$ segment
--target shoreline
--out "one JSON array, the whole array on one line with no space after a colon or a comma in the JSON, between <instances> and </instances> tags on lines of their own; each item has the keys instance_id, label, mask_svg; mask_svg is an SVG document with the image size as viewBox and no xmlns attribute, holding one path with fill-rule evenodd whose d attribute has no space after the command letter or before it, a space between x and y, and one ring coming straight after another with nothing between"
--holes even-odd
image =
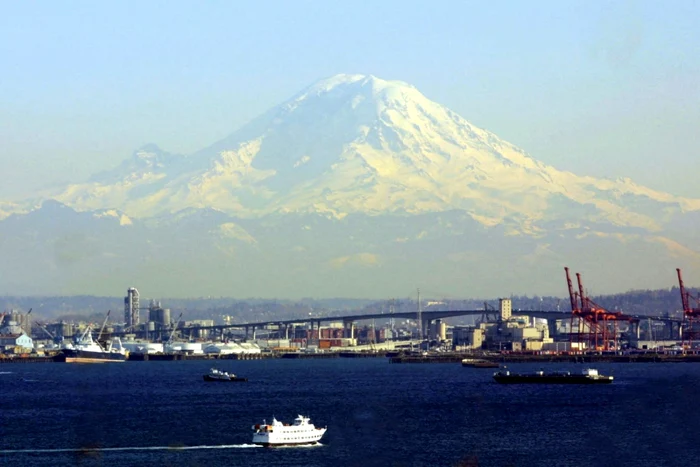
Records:
<instances>
[{"instance_id":1,"label":"shoreline","mask_svg":"<svg viewBox=\"0 0 700 467\"><path fill-rule=\"evenodd\" d=\"M206 360L210 361L227 360L302 359L370 358L385 358L391 364L414 363L461 363L463 359L472 359L500 364L515 363L700 363L700 354L669 354L651 353L612 355L590 354L547 354L543 355L521 354L512 354L447 353L441 354L419 355L406 355L383 352L353 352L348 350L336 352L308 353L271 353L249 354L206 355L170 354L130 354L127 361L189 361ZM23 357L0 358L0 364L43 363L65 363L57 356L29 356Z\"/></svg>"}]
</instances>

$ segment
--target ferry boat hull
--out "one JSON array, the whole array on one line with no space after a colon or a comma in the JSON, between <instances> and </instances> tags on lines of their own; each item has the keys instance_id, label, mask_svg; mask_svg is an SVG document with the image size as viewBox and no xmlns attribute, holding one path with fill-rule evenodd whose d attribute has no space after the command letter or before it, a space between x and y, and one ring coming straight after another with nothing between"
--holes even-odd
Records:
<instances>
[{"instance_id":1,"label":"ferry boat hull","mask_svg":"<svg viewBox=\"0 0 700 467\"><path fill-rule=\"evenodd\" d=\"M127 356L125 354L114 352L98 352L70 349L64 349L55 357L55 361L70 363L108 363L123 362L127 360Z\"/></svg>"},{"instance_id":2,"label":"ferry boat hull","mask_svg":"<svg viewBox=\"0 0 700 467\"><path fill-rule=\"evenodd\" d=\"M293 443L252 443L259 446L270 448L277 447L288 447L299 446L297 447L319 445L321 444L317 441L313 442Z\"/></svg>"},{"instance_id":3,"label":"ferry boat hull","mask_svg":"<svg viewBox=\"0 0 700 467\"><path fill-rule=\"evenodd\" d=\"M259 440L254 439L253 444L265 447L305 446L320 445L320 440L325 432L325 429L318 429L323 432L313 437L317 439L306 440L302 441L285 441L269 440L265 441L258 439Z\"/></svg>"}]
</instances>

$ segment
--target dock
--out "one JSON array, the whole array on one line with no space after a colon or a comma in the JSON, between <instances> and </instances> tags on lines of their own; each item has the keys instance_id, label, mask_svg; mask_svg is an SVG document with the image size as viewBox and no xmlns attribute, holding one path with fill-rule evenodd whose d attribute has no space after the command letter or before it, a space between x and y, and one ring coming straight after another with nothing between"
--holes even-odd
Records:
<instances>
[{"instance_id":1,"label":"dock","mask_svg":"<svg viewBox=\"0 0 700 467\"><path fill-rule=\"evenodd\" d=\"M389 359L391 363L459 363L464 359L475 359L497 363L695 363L700 362L700 355L694 354L633 353L627 354L519 354L515 353L483 355L479 354L452 354L404 355L395 356Z\"/></svg>"},{"instance_id":2,"label":"dock","mask_svg":"<svg viewBox=\"0 0 700 467\"><path fill-rule=\"evenodd\" d=\"M281 354L281 358L286 359L321 359L338 358L338 353L334 352L313 353L299 352L290 352Z\"/></svg>"},{"instance_id":3,"label":"dock","mask_svg":"<svg viewBox=\"0 0 700 467\"><path fill-rule=\"evenodd\" d=\"M48 356L28 356L26 357L18 357L0 358L0 364L23 363L51 363L55 362L54 357Z\"/></svg>"},{"instance_id":4,"label":"dock","mask_svg":"<svg viewBox=\"0 0 700 467\"><path fill-rule=\"evenodd\" d=\"M264 353L250 354L192 354L179 353L165 354L152 354L130 353L128 357L128 361L172 361L195 360L258 360L270 358L276 358L276 355Z\"/></svg>"}]
</instances>

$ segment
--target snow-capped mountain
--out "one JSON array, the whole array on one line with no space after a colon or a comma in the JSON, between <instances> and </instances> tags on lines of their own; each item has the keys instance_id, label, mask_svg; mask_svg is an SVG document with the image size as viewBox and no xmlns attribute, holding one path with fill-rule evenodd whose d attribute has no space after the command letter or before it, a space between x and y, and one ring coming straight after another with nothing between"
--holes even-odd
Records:
<instances>
[{"instance_id":1,"label":"snow-capped mountain","mask_svg":"<svg viewBox=\"0 0 700 467\"><path fill-rule=\"evenodd\" d=\"M317 296L316 287L322 287L321 295L376 296L381 276L392 291L405 282L414 285L431 281L456 293L465 280L486 294L527 293L559 271L564 263L587 265L614 285L613 289L672 285L664 278L678 266L700 272L697 233L700 222L700 200L683 198L641 187L628 179L611 180L577 176L539 162L520 149L475 126L406 83L361 75L338 75L316 83L215 144L191 155L170 154L151 144L140 149L118 167L44 197L55 200L32 212L22 203L0 203L0 252L14 257L37 241L61 249L66 245L42 230L46 216L83 226L77 241L86 241L92 259L66 263L61 252L49 266L41 259L42 271L57 271L50 279L66 285L62 267L78 268L74 272L89 275L100 261L112 265L116 276L184 290L223 294L293 295L291 285L315 284L304 294ZM498 292L488 274L509 277L520 285ZM605 261L636 270L628 283ZM240 290L232 290L228 276L238 277ZM542 289L555 294L561 284ZM464 269L478 267L478 274ZM221 272L213 280L211 270Z\"/></svg>"},{"instance_id":2,"label":"snow-capped mountain","mask_svg":"<svg viewBox=\"0 0 700 467\"><path fill-rule=\"evenodd\" d=\"M450 110L425 98L417 89L405 83L360 75L340 75L321 81L212 146L188 157L171 155L153 146L142 148L115 170L96 176L87 183L70 186L54 198L79 210L119 208L133 217L150 217L189 208L213 208L236 216L255 217L273 213L324 213L340 218L351 213L402 213L411 214L463 210L485 226L511 222L514 231L533 234L543 229L543 224L554 220L603 222L657 231L672 212L700 210L700 200L688 200L640 187L629 180L601 180L560 171L533 159L522 150L473 125Z\"/></svg>"}]
</instances>

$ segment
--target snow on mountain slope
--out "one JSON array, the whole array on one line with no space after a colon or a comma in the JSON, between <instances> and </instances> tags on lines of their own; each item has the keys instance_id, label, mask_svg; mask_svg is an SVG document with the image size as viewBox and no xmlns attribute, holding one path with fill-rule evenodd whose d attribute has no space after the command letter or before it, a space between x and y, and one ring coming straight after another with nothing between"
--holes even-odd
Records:
<instances>
[{"instance_id":1,"label":"snow on mountain slope","mask_svg":"<svg viewBox=\"0 0 700 467\"><path fill-rule=\"evenodd\" d=\"M665 222L680 212L700 210L700 200L684 199L638 186L628 179L608 180L582 177L547 166L489 132L476 127L448 109L427 99L415 88L405 83L361 75L339 75L320 81L210 147L190 156L174 156L151 146L143 148L115 170L96 176L87 183L70 186L54 198L79 210L118 209L132 217L145 218L192 208L211 208L240 217L253 218L276 213L321 213L339 219L356 212L374 215L390 213L410 214L462 210L483 225L510 224L512 234L539 235L554 220L559 228L572 228L587 222L637 228L653 232L662 230Z\"/></svg>"},{"instance_id":2,"label":"snow on mountain slope","mask_svg":"<svg viewBox=\"0 0 700 467\"><path fill-rule=\"evenodd\" d=\"M24 206L20 203L8 202L0 201L0 220L4 219L14 213L18 214L25 213L30 210L30 207Z\"/></svg>"}]
</instances>

